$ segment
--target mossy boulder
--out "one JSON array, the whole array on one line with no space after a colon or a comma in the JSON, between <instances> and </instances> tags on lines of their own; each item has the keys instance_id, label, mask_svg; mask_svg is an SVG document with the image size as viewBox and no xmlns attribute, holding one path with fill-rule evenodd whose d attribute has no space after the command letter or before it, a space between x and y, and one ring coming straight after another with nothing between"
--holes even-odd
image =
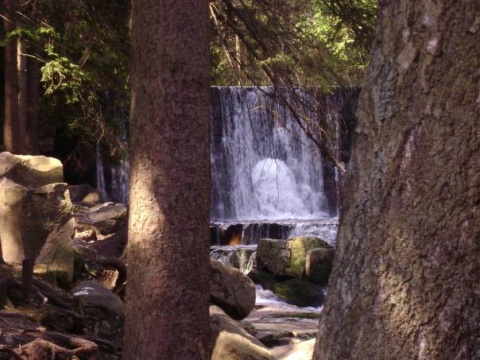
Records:
<instances>
[{"instance_id":1,"label":"mossy boulder","mask_svg":"<svg viewBox=\"0 0 480 360\"><path fill-rule=\"evenodd\" d=\"M257 268L260 270L267 270L277 276L291 276L301 280L305 275L306 256L308 251L317 248L333 248L325 241L316 237L311 237L303 236L292 238L287 240L265 239L260 240L257 250Z\"/></svg>"},{"instance_id":2,"label":"mossy boulder","mask_svg":"<svg viewBox=\"0 0 480 360\"><path fill-rule=\"evenodd\" d=\"M257 270L253 270L249 272L247 276L256 284L262 286L263 289L273 291L275 284L277 281L274 275L270 273L262 271Z\"/></svg>"},{"instance_id":3,"label":"mossy boulder","mask_svg":"<svg viewBox=\"0 0 480 360\"><path fill-rule=\"evenodd\" d=\"M329 277L332 270L332 264L335 250L332 248L315 248L307 251L305 269L305 274L307 279L316 284L324 286L328 284Z\"/></svg>"},{"instance_id":4,"label":"mossy boulder","mask_svg":"<svg viewBox=\"0 0 480 360\"><path fill-rule=\"evenodd\" d=\"M273 292L288 303L300 307L318 307L323 304L325 296L322 287L321 287L310 282L304 281L297 279L291 279L282 282L276 283Z\"/></svg>"}]
</instances>

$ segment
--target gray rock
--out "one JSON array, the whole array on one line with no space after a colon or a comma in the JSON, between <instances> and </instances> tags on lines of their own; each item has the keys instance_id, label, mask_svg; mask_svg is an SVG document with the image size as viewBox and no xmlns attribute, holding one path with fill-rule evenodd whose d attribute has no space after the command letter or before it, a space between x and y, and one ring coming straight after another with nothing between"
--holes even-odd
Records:
<instances>
[{"instance_id":1,"label":"gray rock","mask_svg":"<svg viewBox=\"0 0 480 360\"><path fill-rule=\"evenodd\" d=\"M318 311L310 309L303 309L283 303L273 302L261 306L257 306L247 318L241 322L244 327L248 324L247 331L258 339L265 345L270 348L278 346L301 342L309 339L316 338L318 330L318 321L320 314Z\"/></svg>"},{"instance_id":2,"label":"gray rock","mask_svg":"<svg viewBox=\"0 0 480 360\"><path fill-rule=\"evenodd\" d=\"M218 261L212 259L210 262L210 280L211 284L210 301L211 303L220 307L230 316L236 320L240 320L246 317L251 312L255 305L255 286L251 279L238 270L224 265Z\"/></svg>"},{"instance_id":3,"label":"gray rock","mask_svg":"<svg viewBox=\"0 0 480 360\"><path fill-rule=\"evenodd\" d=\"M42 156L20 155L14 155L8 152L2 152L0 155L0 177L6 177L13 181L30 189L41 187L41 186L53 183L63 183L63 167L60 161L54 158Z\"/></svg>"},{"instance_id":4,"label":"gray rock","mask_svg":"<svg viewBox=\"0 0 480 360\"><path fill-rule=\"evenodd\" d=\"M72 204L70 200L66 183L54 183L35 188L18 184L9 178L0 178L0 234L2 250L4 259L7 263L20 264L25 258L36 259L36 264L43 264L47 271L63 277L68 281L73 277L73 251L71 245L71 239L74 229L72 213Z\"/></svg>"},{"instance_id":5,"label":"gray rock","mask_svg":"<svg viewBox=\"0 0 480 360\"><path fill-rule=\"evenodd\" d=\"M82 308L82 312L86 315L84 322L84 332L105 339L112 341L116 348L121 346L123 342L125 310L125 306L121 300L110 291L101 285L97 283L89 281L85 281L76 285L72 291L72 294L79 303Z\"/></svg>"},{"instance_id":6,"label":"gray rock","mask_svg":"<svg viewBox=\"0 0 480 360\"><path fill-rule=\"evenodd\" d=\"M288 345L276 347L276 348L272 350L272 353L276 359L301 360L312 359L315 343L315 339L311 339L297 344Z\"/></svg>"},{"instance_id":7,"label":"gray rock","mask_svg":"<svg viewBox=\"0 0 480 360\"><path fill-rule=\"evenodd\" d=\"M327 285L328 281L332 268L332 264L335 251L333 248L317 248L315 249L311 249L307 251L306 259L305 272L306 277L312 282L316 284L323 285Z\"/></svg>"},{"instance_id":8,"label":"gray rock","mask_svg":"<svg viewBox=\"0 0 480 360\"><path fill-rule=\"evenodd\" d=\"M211 344L212 353L211 360L272 360L274 359L269 349L264 346L261 342L251 335L237 323L226 315L221 309L215 306L210 306Z\"/></svg>"},{"instance_id":9,"label":"gray rock","mask_svg":"<svg viewBox=\"0 0 480 360\"><path fill-rule=\"evenodd\" d=\"M123 302L109 290L100 284L92 281L82 281L75 286L72 290L72 294L76 299L80 301L83 307L88 306L102 307L106 310L123 317L125 314L125 307Z\"/></svg>"},{"instance_id":10,"label":"gray rock","mask_svg":"<svg viewBox=\"0 0 480 360\"><path fill-rule=\"evenodd\" d=\"M257 264L258 270L262 270L266 269L275 275L280 276L291 276L300 279L304 277L305 271L306 255L308 250L316 248L332 248L327 242L321 239L313 237L297 237L287 240L261 239L258 245L257 252Z\"/></svg>"},{"instance_id":11,"label":"gray rock","mask_svg":"<svg viewBox=\"0 0 480 360\"><path fill-rule=\"evenodd\" d=\"M322 287L309 282L293 278L282 282L276 283L273 291L276 295L288 303L300 307L318 307L323 304L325 297Z\"/></svg>"},{"instance_id":12,"label":"gray rock","mask_svg":"<svg viewBox=\"0 0 480 360\"><path fill-rule=\"evenodd\" d=\"M94 229L98 237L100 235L106 236L117 231L121 223L126 219L127 209L123 204L108 202L91 207L92 208L76 206L74 215L76 224L78 231L84 231L88 229Z\"/></svg>"},{"instance_id":13,"label":"gray rock","mask_svg":"<svg viewBox=\"0 0 480 360\"><path fill-rule=\"evenodd\" d=\"M88 184L81 184L79 185L69 185L69 190L72 202L82 204L88 206L92 206L97 205L103 202L103 198L99 190L93 187Z\"/></svg>"}]
</instances>

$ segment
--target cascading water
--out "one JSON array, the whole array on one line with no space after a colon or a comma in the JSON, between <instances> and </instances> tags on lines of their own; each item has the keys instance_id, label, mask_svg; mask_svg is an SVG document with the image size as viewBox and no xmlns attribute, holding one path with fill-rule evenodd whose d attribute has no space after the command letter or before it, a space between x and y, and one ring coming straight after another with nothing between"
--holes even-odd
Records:
<instances>
[{"instance_id":1,"label":"cascading water","mask_svg":"<svg viewBox=\"0 0 480 360\"><path fill-rule=\"evenodd\" d=\"M266 95L271 88L213 87L211 91L212 107L211 122L212 200L211 216L212 224L212 244L256 244L261 237L280 238L304 234L321 236L330 243L334 243L336 224L336 183L334 167L323 160L318 149L299 128L289 112ZM332 95L321 98L322 105L316 107L321 115L308 109L303 112L314 118L319 115L329 119L340 131L340 158L346 162L349 156L349 132L341 129L352 129L353 109L358 93L356 89L341 89ZM129 164L112 165L102 161L102 157L98 156L97 184L108 200L128 203ZM317 102L320 100L299 91L306 103Z\"/></svg>"},{"instance_id":2,"label":"cascading water","mask_svg":"<svg viewBox=\"0 0 480 360\"><path fill-rule=\"evenodd\" d=\"M321 155L318 150L300 129L288 111L263 93L269 88L262 89L238 87L217 87L222 119L217 121L213 115L211 156L212 160L212 208L211 217L213 222L232 221L264 221L322 219L329 217L329 206L324 193Z\"/></svg>"}]
</instances>

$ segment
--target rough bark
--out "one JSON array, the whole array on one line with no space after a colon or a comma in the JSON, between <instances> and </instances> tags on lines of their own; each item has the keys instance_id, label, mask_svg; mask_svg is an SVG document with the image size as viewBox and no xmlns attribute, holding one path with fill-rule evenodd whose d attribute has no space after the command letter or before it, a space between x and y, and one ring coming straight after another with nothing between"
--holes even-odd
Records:
<instances>
[{"instance_id":1,"label":"rough bark","mask_svg":"<svg viewBox=\"0 0 480 360\"><path fill-rule=\"evenodd\" d=\"M129 268L127 291L126 346L125 359L207 359L209 342L209 221L210 199L209 120L209 82L208 4L206 0L180 0L172 1L144 0L133 2L132 16L133 72L132 83L131 176L128 258Z\"/></svg>"},{"instance_id":2,"label":"rough bark","mask_svg":"<svg viewBox=\"0 0 480 360\"><path fill-rule=\"evenodd\" d=\"M16 145L15 144L16 150L19 154L26 154L27 152L26 146L27 122L27 104L28 99L27 94L28 89L27 86L27 59L25 55L27 51L27 47L25 41L20 38L16 41L17 49L17 63L16 61L17 69L18 95L17 99L18 103L17 126L15 127L16 135L15 133Z\"/></svg>"},{"instance_id":3,"label":"rough bark","mask_svg":"<svg viewBox=\"0 0 480 360\"><path fill-rule=\"evenodd\" d=\"M27 60L27 105L26 134L25 139L26 151L28 154L35 155L40 153L39 142L39 123L38 111L40 92L40 81L41 77L40 68L40 63L36 58L29 57Z\"/></svg>"},{"instance_id":4,"label":"rough bark","mask_svg":"<svg viewBox=\"0 0 480 360\"><path fill-rule=\"evenodd\" d=\"M408 0L380 1L379 23L373 59L361 97L353 156L342 185L341 212L337 252L327 300L323 311L314 359L480 359L480 147L480 40L480 5L477 0L454 1Z\"/></svg>"},{"instance_id":5,"label":"rough bark","mask_svg":"<svg viewBox=\"0 0 480 360\"><path fill-rule=\"evenodd\" d=\"M18 134L18 86L19 88L17 73L17 41L13 39L9 39L5 44L4 53L4 72L5 76L4 85L4 110L3 133L3 142L5 150L15 153L20 154ZM5 35L16 29L16 22L15 15L18 8L18 4L17 0L4 0L4 18L3 20Z\"/></svg>"}]
</instances>

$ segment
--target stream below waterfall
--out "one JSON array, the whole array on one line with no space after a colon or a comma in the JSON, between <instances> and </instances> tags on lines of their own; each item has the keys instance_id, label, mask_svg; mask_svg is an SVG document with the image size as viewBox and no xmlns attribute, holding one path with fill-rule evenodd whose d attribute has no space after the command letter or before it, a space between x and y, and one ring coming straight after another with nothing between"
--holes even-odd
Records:
<instances>
[{"instance_id":1,"label":"stream below waterfall","mask_svg":"<svg viewBox=\"0 0 480 360\"><path fill-rule=\"evenodd\" d=\"M211 207L211 256L246 273L254 268L256 246L261 238L282 239L304 235L320 237L334 246L338 221L337 217L337 174L331 162L325 160L316 146L310 141L287 109L274 101L268 95L270 88L236 87L211 87L211 164L212 178ZM323 119L330 122L337 132L339 155L342 159L341 129L350 119L352 110L345 111L345 107L352 106L352 99L356 98L356 91L344 91L319 98L305 92L302 96L306 103L320 102L323 106L313 106L303 109L305 115L312 119ZM119 166L106 163L99 151L97 158L97 184L106 199L128 204L129 166L128 160ZM269 301L273 299L271 293L259 291L259 301Z\"/></svg>"}]
</instances>

